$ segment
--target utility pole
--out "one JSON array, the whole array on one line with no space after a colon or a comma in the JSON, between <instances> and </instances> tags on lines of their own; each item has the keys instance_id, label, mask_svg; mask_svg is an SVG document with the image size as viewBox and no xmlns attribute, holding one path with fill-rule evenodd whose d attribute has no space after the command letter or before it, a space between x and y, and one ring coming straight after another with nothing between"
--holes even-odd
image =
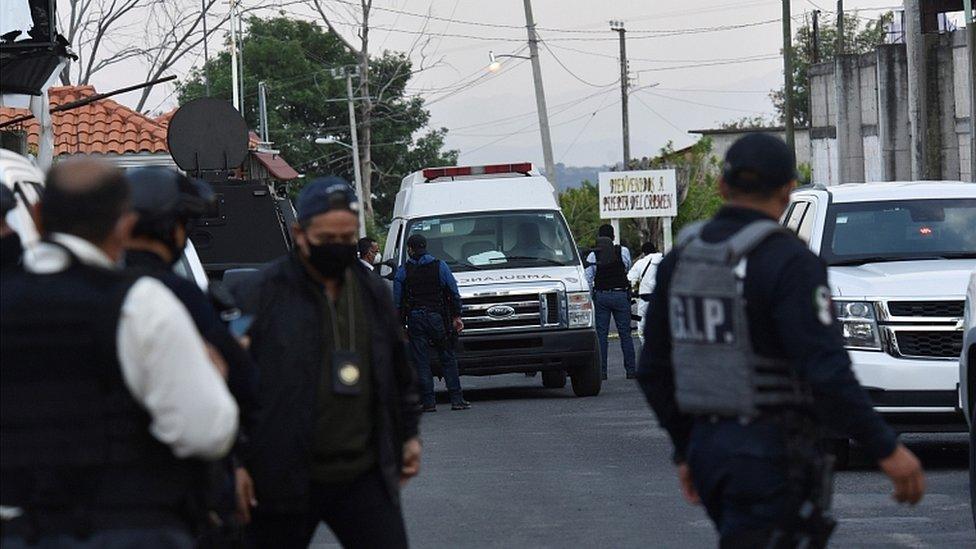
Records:
<instances>
[{"instance_id":1,"label":"utility pole","mask_svg":"<svg viewBox=\"0 0 976 549\"><path fill-rule=\"evenodd\" d=\"M239 76L239 83L240 89L239 91L240 111L243 117L245 110L245 102L244 60L243 27L241 15L239 11L236 12L237 30L237 38L239 62L238 64Z\"/></svg>"},{"instance_id":2,"label":"utility pole","mask_svg":"<svg viewBox=\"0 0 976 549\"><path fill-rule=\"evenodd\" d=\"M836 14L837 19L836 23L837 27L837 37L836 41L835 54L839 56L846 53L844 9L844 5L843 0L838 0Z\"/></svg>"},{"instance_id":3,"label":"utility pole","mask_svg":"<svg viewBox=\"0 0 976 549\"><path fill-rule=\"evenodd\" d=\"M972 0L964 0L964 7L966 16L967 38L968 43L967 47L969 62L969 78L970 84L969 88L970 100L969 123L970 159L970 180L976 184L976 12Z\"/></svg>"},{"instance_id":4,"label":"utility pole","mask_svg":"<svg viewBox=\"0 0 976 549\"><path fill-rule=\"evenodd\" d=\"M785 102L785 126L786 142L795 159L796 153L795 149L794 106L793 96L794 86L793 82L792 37L791 25L792 17L790 0L783 0L783 48L785 92L784 96Z\"/></svg>"},{"instance_id":5,"label":"utility pole","mask_svg":"<svg viewBox=\"0 0 976 549\"><path fill-rule=\"evenodd\" d=\"M814 64L820 63L820 39L819 22L820 10L814 10L812 13L812 58Z\"/></svg>"},{"instance_id":6,"label":"utility pole","mask_svg":"<svg viewBox=\"0 0 976 549\"><path fill-rule=\"evenodd\" d=\"M231 85L232 89L232 103L235 109L241 112L240 95L240 91L238 81L238 62L237 47L236 26L235 21L237 0L230 0L230 33L231 63L232 81Z\"/></svg>"},{"instance_id":7,"label":"utility pole","mask_svg":"<svg viewBox=\"0 0 976 549\"><path fill-rule=\"evenodd\" d=\"M621 168L626 171L629 166L629 162L631 158L629 135L629 109L628 105L629 93L629 65L627 59L626 50L625 29L623 21L615 20L610 22L611 29L619 34L620 58L620 75L622 114L623 163Z\"/></svg>"},{"instance_id":8,"label":"utility pole","mask_svg":"<svg viewBox=\"0 0 976 549\"><path fill-rule=\"evenodd\" d=\"M359 238L366 237L365 206L362 191L363 191L357 126L355 111L352 80L354 71L350 70L346 66L345 71L347 98L350 128L350 135L352 151L352 160L354 172L355 184L355 190L360 201L360 208L358 213L359 225Z\"/></svg>"},{"instance_id":9,"label":"utility pole","mask_svg":"<svg viewBox=\"0 0 976 549\"><path fill-rule=\"evenodd\" d=\"M204 77L207 97L211 97L211 83L209 69L209 56L207 40L208 36L207 23L207 15L208 9L207 5L207 0L201 0L201 14L203 35L204 65Z\"/></svg>"},{"instance_id":10,"label":"utility pole","mask_svg":"<svg viewBox=\"0 0 976 549\"><path fill-rule=\"evenodd\" d=\"M266 84L263 80L258 83L259 120L259 126L261 141L266 144L270 142L268 125L267 112Z\"/></svg>"},{"instance_id":11,"label":"utility pole","mask_svg":"<svg viewBox=\"0 0 976 549\"><path fill-rule=\"evenodd\" d=\"M552 149L547 107L541 71L538 49L538 39L531 6L531 0L523 0L531 61L540 129L546 173L547 177L551 184L556 185L556 175Z\"/></svg>"}]
</instances>

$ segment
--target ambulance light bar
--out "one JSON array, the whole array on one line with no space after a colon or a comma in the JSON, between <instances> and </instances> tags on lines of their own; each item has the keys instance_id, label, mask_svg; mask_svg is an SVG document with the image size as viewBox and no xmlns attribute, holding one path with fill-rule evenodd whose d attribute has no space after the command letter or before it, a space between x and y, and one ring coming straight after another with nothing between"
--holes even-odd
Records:
<instances>
[{"instance_id":1,"label":"ambulance light bar","mask_svg":"<svg viewBox=\"0 0 976 549\"><path fill-rule=\"evenodd\" d=\"M427 182L444 177L455 177L476 175L509 174L509 173L527 175L532 169L532 163L524 162L526 163L501 164L478 166L465 166L434 168L424 169L422 173Z\"/></svg>"}]
</instances>

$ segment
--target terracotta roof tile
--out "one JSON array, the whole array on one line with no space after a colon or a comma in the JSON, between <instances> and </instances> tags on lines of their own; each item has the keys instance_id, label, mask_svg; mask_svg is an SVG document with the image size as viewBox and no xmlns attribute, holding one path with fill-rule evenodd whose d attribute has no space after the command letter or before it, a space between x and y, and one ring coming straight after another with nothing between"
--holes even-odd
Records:
<instances>
[{"instance_id":1,"label":"terracotta roof tile","mask_svg":"<svg viewBox=\"0 0 976 549\"><path fill-rule=\"evenodd\" d=\"M133 153L168 153L166 138L166 125L139 113L111 99L105 99L67 111L53 113L55 156L82 153L120 154ZM97 91L91 86L50 87L49 96L52 107L95 95ZM36 146L38 142L39 125L34 118L23 123L28 133L28 142ZM27 110L0 107L0 121L27 114Z\"/></svg>"}]
</instances>

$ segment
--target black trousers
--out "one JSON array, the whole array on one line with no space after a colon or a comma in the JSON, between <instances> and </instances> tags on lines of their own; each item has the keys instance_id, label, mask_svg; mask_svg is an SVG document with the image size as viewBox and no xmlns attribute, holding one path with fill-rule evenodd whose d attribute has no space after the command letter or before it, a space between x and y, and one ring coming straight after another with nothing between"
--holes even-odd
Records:
<instances>
[{"instance_id":1,"label":"black trousers","mask_svg":"<svg viewBox=\"0 0 976 549\"><path fill-rule=\"evenodd\" d=\"M255 549L273 548L296 549L308 547L320 522L326 523L343 547L348 549L373 548L405 549L409 546L401 511L391 497L379 470L374 470L349 483L341 484L329 484L313 483L311 490L311 501L308 515L261 513L259 504L248 532L248 545Z\"/></svg>"}]
</instances>

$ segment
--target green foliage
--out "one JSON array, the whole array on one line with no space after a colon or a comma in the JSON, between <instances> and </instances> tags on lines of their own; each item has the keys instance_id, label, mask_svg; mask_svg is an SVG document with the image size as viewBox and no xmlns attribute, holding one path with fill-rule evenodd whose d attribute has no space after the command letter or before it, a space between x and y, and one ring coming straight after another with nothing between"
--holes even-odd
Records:
<instances>
[{"instance_id":1,"label":"green foliage","mask_svg":"<svg viewBox=\"0 0 976 549\"><path fill-rule=\"evenodd\" d=\"M777 125L775 121L767 119L765 116L757 115L758 116L745 117L735 120L721 123L720 128L725 129L749 129L766 128Z\"/></svg>"},{"instance_id":2,"label":"green foliage","mask_svg":"<svg viewBox=\"0 0 976 549\"><path fill-rule=\"evenodd\" d=\"M793 87L792 96L794 103L794 122L799 127L809 126L810 121L810 93L808 72L814 58L814 43L812 19L808 17L803 24L795 30L793 42ZM855 12L849 12L844 15L845 27L844 52L862 54L872 51L879 45L884 44L886 33L886 25L894 19L893 11L882 15L879 20L866 22ZM836 18L821 14L819 26L819 62L830 62L835 59L838 49L838 39L836 25ZM785 95L784 86L770 94L781 123L785 122Z\"/></svg>"},{"instance_id":3,"label":"green foliage","mask_svg":"<svg viewBox=\"0 0 976 549\"><path fill-rule=\"evenodd\" d=\"M243 39L244 114L250 128L258 128L257 84L263 80L267 87L269 138L292 166L309 177L330 174L353 180L352 158L349 150L338 145L316 145L314 138L330 135L345 143L351 143L344 79L335 80L330 68L355 65L356 59L337 38L314 23L282 17L266 19L251 17ZM372 160L374 165L372 187L378 226L388 222L400 181L408 173L427 166L456 164L457 151L444 151L445 128L428 129L430 115L420 98L406 96L405 88L412 73L411 61L401 52L386 52L370 59L370 82L372 95L381 97L372 108ZM204 71L210 73L212 96L231 100L230 55L225 51L210 60L206 67L195 69L179 86L180 104L205 95ZM289 186L289 192L296 192L304 181L298 180ZM360 107L359 122L363 120Z\"/></svg>"}]
</instances>

